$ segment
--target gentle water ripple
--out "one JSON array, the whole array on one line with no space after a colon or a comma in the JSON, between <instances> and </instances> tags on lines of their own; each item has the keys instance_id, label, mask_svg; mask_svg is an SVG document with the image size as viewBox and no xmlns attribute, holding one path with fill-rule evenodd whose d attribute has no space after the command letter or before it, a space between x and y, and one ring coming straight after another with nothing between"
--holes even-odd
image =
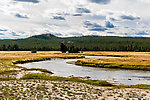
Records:
<instances>
[{"instance_id":1,"label":"gentle water ripple","mask_svg":"<svg viewBox=\"0 0 150 100\"><path fill-rule=\"evenodd\" d=\"M78 76L81 77L90 76L92 80L93 79L102 80L102 79L112 81L116 81L123 84L133 85L138 84L149 84L150 86L150 72L148 71L129 70L112 69L104 68L97 68L91 67L79 66L66 63L67 62L72 61L76 61L80 59L52 59L52 60L36 62L24 64L18 64L18 66L21 66L29 68L41 68L49 70L53 72L54 73L53 76L60 76L67 77L72 75L78 77ZM86 58L110 58L110 57L100 56L86 56ZM115 58L113 57L111 57L111 58Z\"/></svg>"}]
</instances>

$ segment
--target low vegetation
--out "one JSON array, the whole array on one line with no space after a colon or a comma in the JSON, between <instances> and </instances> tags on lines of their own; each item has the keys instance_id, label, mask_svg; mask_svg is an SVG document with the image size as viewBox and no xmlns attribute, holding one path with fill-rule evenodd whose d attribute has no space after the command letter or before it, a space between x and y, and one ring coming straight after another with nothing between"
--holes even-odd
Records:
<instances>
[{"instance_id":1,"label":"low vegetation","mask_svg":"<svg viewBox=\"0 0 150 100\"><path fill-rule=\"evenodd\" d=\"M0 64L1 62L3 67L5 65L9 66L7 65L11 66L15 66L15 64L20 63L25 63L38 61L49 60L52 58L79 58L83 57L83 54L72 54L74 53L68 54L62 53L58 51L44 51L46 52L40 51L36 53L32 53L29 51L1 51L0 54Z\"/></svg>"},{"instance_id":2,"label":"low vegetation","mask_svg":"<svg viewBox=\"0 0 150 100\"><path fill-rule=\"evenodd\" d=\"M136 85L117 85L114 87L119 88L133 88L146 89L150 89L150 85L142 84L138 84Z\"/></svg>"},{"instance_id":3,"label":"low vegetation","mask_svg":"<svg viewBox=\"0 0 150 100\"><path fill-rule=\"evenodd\" d=\"M115 56L119 58L108 58L98 59L100 58L94 59L85 59L79 60L74 64L85 66L97 67L106 68L117 68L124 69L137 70L141 70L150 71L150 57L149 52L85 52L83 53L87 55L91 55L108 56Z\"/></svg>"},{"instance_id":4,"label":"low vegetation","mask_svg":"<svg viewBox=\"0 0 150 100\"><path fill-rule=\"evenodd\" d=\"M39 71L45 73L54 74L52 72L46 69L36 68L33 68L29 69L24 69L22 70L29 71Z\"/></svg>"},{"instance_id":5,"label":"low vegetation","mask_svg":"<svg viewBox=\"0 0 150 100\"><path fill-rule=\"evenodd\" d=\"M11 51L7 52L5 51L1 51L0 54L0 65L1 63L0 72L0 99L47 99L51 100L56 99L80 99L80 98L93 100L92 99L127 99L146 99L150 98L150 94L149 89L150 89L150 85L141 85L143 84L135 85L112 85L112 84L105 81L93 80L88 79L84 79L77 77L64 78L66 77L49 76L53 73L50 72L45 69L41 69L33 68L32 69L22 68L22 70L14 70L15 68L19 68L14 64L20 63L24 63L44 60L48 60L52 58L78 58L83 57L83 55L115 56L120 58L94 59L84 59L76 62L76 64L96 67L115 68L132 69L149 70L150 58L149 52L91 52L75 53L77 54L71 53L63 53L56 51L45 52L39 51L36 53L32 53L28 51ZM33 70L44 72L42 74L38 73L34 74L29 72ZM45 74L45 73L49 73L50 74ZM19 78L15 78L18 77L19 75ZM139 88L141 89L136 89Z\"/></svg>"},{"instance_id":6,"label":"low vegetation","mask_svg":"<svg viewBox=\"0 0 150 100\"><path fill-rule=\"evenodd\" d=\"M81 79L74 77L68 78L64 77L52 76L48 76L44 74L37 73L35 74L28 74L22 77L21 80L36 79L44 80L59 81L63 81L74 82L85 83L90 85L101 86L105 86L117 88L133 88L146 89L150 89L150 85L143 84L131 85L112 85L112 84L105 81L94 80L86 79Z\"/></svg>"},{"instance_id":7,"label":"low vegetation","mask_svg":"<svg viewBox=\"0 0 150 100\"><path fill-rule=\"evenodd\" d=\"M137 89L121 88L123 89L118 88L106 87L99 87L83 83L75 82L64 81L60 81L42 80L33 79L29 80L18 80L4 81L0 81L0 99L5 100L11 99L12 100L18 100L22 99L27 100L64 100L68 99L66 100L99 100L97 99L104 100L112 100L116 99L123 100L142 100L147 100L150 98L150 94L149 90Z\"/></svg>"},{"instance_id":8,"label":"low vegetation","mask_svg":"<svg viewBox=\"0 0 150 100\"><path fill-rule=\"evenodd\" d=\"M88 79L84 80L85 79L71 78L60 77L54 76L49 76L42 74L39 73L35 74L30 74L26 75L20 79L40 79L44 80L59 81L66 81L75 82L79 82L93 85L98 86L111 86L113 85L105 81L92 80Z\"/></svg>"}]
</instances>

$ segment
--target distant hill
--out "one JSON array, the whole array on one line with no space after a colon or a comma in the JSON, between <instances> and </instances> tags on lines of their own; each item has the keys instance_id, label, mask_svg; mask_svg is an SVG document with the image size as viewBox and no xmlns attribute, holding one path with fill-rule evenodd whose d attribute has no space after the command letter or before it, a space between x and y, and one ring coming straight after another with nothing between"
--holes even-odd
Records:
<instances>
[{"instance_id":1,"label":"distant hill","mask_svg":"<svg viewBox=\"0 0 150 100\"><path fill-rule=\"evenodd\" d=\"M74 46L82 49L83 50L96 50L113 51L150 51L150 38L134 37L120 37L96 36L91 36L73 37L63 38L57 37L51 34L44 34L42 35L38 35L23 39L6 39L0 40L0 50L31 50L32 48L36 48L39 50L60 50L60 43L62 42L68 46L70 45L74 45Z\"/></svg>"},{"instance_id":2,"label":"distant hill","mask_svg":"<svg viewBox=\"0 0 150 100\"><path fill-rule=\"evenodd\" d=\"M29 38L31 38L44 39L54 39L59 38L51 34L43 34L41 35L36 35Z\"/></svg>"}]
</instances>

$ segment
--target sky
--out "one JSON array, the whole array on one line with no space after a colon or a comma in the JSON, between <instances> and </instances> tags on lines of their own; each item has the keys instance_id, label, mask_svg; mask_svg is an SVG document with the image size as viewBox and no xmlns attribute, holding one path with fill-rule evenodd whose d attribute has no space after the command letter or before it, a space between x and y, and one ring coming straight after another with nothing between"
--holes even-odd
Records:
<instances>
[{"instance_id":1,"label":"sky","mask_svg":"<svg viewBox=\"0 0 150 100\"><path fill-rule=\"evenodd\" d=\"M0 39L13 39L26 38L34 35L47 34L52 34L61 37L83 36L87 35L106 36L110 36L133 37L150 37L150 0L0 0Z\"/></svg>"}]
</instances>

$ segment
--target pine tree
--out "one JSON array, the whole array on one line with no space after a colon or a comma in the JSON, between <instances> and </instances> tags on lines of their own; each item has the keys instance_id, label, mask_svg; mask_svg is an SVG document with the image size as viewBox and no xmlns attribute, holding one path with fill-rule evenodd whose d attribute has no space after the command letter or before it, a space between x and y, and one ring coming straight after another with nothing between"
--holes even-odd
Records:
<instances>
[{"instance_id":1,"label":"pine tree","mask_svg":"<svg viewBox=\"0 0 150 100\"><path fill-rule=\"evenodd\" d=\"M67 46L63 43L62 42L60 48L61 46L61 51L62 53L66 53L68 49L67 50Z\"/></svg>"}]
</instances>

